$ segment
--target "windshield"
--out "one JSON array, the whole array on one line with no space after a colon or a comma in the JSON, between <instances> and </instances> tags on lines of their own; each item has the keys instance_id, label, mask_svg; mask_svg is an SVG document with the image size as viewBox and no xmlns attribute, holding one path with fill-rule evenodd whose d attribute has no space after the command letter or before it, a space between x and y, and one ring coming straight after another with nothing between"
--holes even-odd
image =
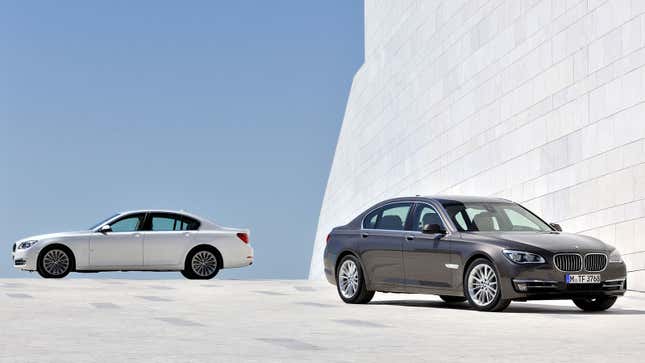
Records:
<instances>
[{"instance_id":1,"label":"windshield","mask_svg":"<svg viewBox=\"0 0 645 363\"><path fill-rule=\"evenodd\" d=\"M505 232L520 231L549 232L554 230L539 218L518 204L509 203L487 202L482 202L462 203L451 201L443 204L444 208L459 231L466 232L488 232L501 231Z\"/></svg>"},{"instance_id":2,"label":"windshield","mask_svg":"<svg viewBox=\"0 0 645 363\"><path fill-rule=\"evenodd\" d=\"M121 214L119 213L117 213L113 215L107 218L106 218L89 228L89 230L93 230L95 229L109 220Z\"/></svg>"}]
</instances>

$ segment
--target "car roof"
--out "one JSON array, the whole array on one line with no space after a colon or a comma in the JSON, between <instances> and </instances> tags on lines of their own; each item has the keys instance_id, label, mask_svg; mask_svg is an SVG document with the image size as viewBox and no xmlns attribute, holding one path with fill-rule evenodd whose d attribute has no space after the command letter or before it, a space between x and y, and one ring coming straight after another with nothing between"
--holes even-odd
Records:
<instances>
[{"instance_id":1,"label":"car roof","mask_svg":"<svg viewBox=\"0 0 645 363\"><path fill-rule=\"evenodd\" d=\"M408 201L415 200L419 201L424 200L433 200L443 204L444 203L474 203L478 202L485 203L514 203L507 199L495 197L471 196L443 195L434 195L424 196L416 195L418 196L405 197L401 197L389 199L381 202L379 204L395 202L400 201Z\"/></svg>"},{"instance_id":2,"label":"car roof","mask_svg":"<svg viewBox=\"0 0 645 363\"><path fill-rule=\"evenodd\" d=\"M444 195L440 195L436 196L425 196L422 198L432 199L437 201L441 203L449 203L451 202L464 203L482 202L487 203L512 203L512 201L503 198L495 197L471 196L466 196Z\"/></svg>"},{"instance_id":3,"label":"car roof","mask_svg":"<svg viewBox=\"0 0 645 363\"><path fill-rule=\"evenodd\" d=\"M177 214L190 217L196 219L200 221L206 221L206 219L196 215L183 210L179 210L159 209L150 209L146 210L134 210L124 211L117 213L120 215L132 214L137 213L166 213Z\"/></svg>"},{"instance_id":4,"label":"car roof","mask_svg":"<svg viewBox=\"0 0 645 363\"><path fill-rule=\"evenodd\" d=\"M147 209L145 210L132 210L122 211L118 213L121 214L142 213L151 213L149 212L158 213L170 213L181 214L190 215L192 214L183 210L179 210L159 209Z\"/></svg>"},{"instance_id":5,"label":"car roof","mask_svg":"<svg viewBox=\"0 0 645 363\"><path fill-rule=\"evenodd\" d=\"M186 211L182 210L156 209L148 209L146 210L132 210L120 212L117 214L120 216L137 213L166 213L177 214L189 217L198 220L200 223L200 229L210 230L214 230L225 229L226 227L219 226L219 225L208 219L191 213Z\"/></svg>"}]
</instances>

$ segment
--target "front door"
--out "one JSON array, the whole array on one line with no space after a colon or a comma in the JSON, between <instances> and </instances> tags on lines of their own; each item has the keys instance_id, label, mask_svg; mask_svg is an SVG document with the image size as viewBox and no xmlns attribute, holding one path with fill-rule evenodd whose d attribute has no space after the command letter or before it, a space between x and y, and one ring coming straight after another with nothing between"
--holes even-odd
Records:
<instances>
[{"instance_id":1,"label":"front door","mask_svg":"<svg viewBox=\"0 0 645 363\"><path fill-rule=\"evenodd\" d=\"M451 262L451 243L449 238L442 234L425 234L421 232L423 226L429 224L437 224L446 229L445 225L434 207L429 204L419 203L415 208L412 221L403 246L403 255L405 271L405 281L407 286L420 291L448 289L452 288L455 269Z\"/></svg>"},{"instance_id":2,"label":"front door","mask_svg":"<svg viewBox=\"0 0 645 363\"><path fill-rule=\"evenodd\" d=\"M103 268L110 269L130 268L135 269L143 267L143 236L141 231L145 217L145 213L137 213L124 216L110 224L111 231L104 233L97 232L93 234L90 240L90 264L91 268L99 269Z\"/></svg>"},{"instance_id":3,"label":"front door","mask_svg":"<svg viewBox=\"0 0 645 363\"><path fill-rule=\"evenodd\" d=\"M382 288L390 290L397 290L403 287L403 270L402 247L405 235L405 226L413 203L405 203L391 204L380 208L366 216L362 226L360 243L361 259L363 263L367 277L375 288Z\"/></svg>"}]
</instances>

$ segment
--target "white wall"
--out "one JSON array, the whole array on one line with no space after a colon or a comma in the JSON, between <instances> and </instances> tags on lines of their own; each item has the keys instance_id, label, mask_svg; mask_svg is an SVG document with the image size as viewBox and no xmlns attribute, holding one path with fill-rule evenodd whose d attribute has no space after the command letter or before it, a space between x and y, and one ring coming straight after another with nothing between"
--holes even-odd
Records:
<instances>
[{"instance_id":1,"label":"white wall","mask_svg":"<svg viewBox=\"0 0 645 363\"><path fill-rule=\"evenodd\" d=\"M371 204L386 198L405 195L453 194L498 195L522 203L550 221L561 223L566 230L598 237L622 250L630 270L645 270L645 116L645 0L554 0L532 1L508 0L415 0L366 0L365 13L366 61L354 79L320 215L309 278L323 279L322 255L326 235L334 226L344 224ZM645 271L630 274L630 288L645 290Z\"/></svg>"}]
</instances>

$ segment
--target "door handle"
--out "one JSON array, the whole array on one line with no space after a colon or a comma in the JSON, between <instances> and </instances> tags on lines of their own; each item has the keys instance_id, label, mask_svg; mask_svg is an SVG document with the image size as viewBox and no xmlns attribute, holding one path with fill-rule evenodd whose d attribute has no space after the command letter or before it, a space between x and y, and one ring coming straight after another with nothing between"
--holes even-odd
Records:
<instances>
[{"instance_id":1,"label":"door handle","mask_svg":"<svg viewBox=\"0 0 645 363\"><path fill-rule=\"evenodd\" d=\"M366 238L370 235L366 233L362 233L361 236L362 238Z\"/></svg>"},{"instance_id":2,"label":"door handle","mask_svg":"<svg viewBox=\"0 0 645 363\"><path fill-rule=\"evenodd\" d=\"M134 236L138 238L142 236L141 235L140 233L135 233Z\"/></svg>"},{"instance_id":3,"label":"door handle","mask_svg":"<svg viewBox=\"0 0 645 363\"><path fill-rule=\"evenodd\" d=\"M185 233L184 234L185 237L190 237L190 233L187 232Z\"/></svg>"},{"instance_id":4,"label":"door handle","mask_svg":"<svg viewBox=\"0 0 645 363\"><path fill-rule=\"evenodd\" d=\"M416 238L412 235L406 235L406 240L411 241L415 239Z\"/></svg>"}]
</instances>

